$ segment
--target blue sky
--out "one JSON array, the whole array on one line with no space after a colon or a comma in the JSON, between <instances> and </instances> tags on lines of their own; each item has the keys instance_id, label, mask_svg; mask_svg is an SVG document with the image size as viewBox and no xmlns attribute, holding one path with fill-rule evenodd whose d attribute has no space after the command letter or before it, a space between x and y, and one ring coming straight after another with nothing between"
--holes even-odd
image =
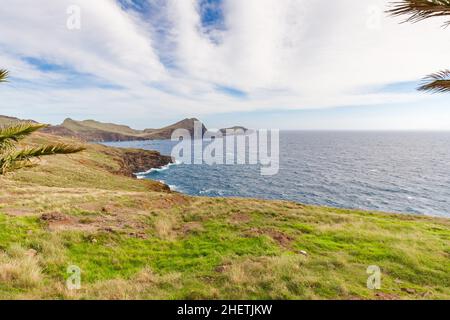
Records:
<instances>
[{"instance_id":1,"label":"blue sky","mask_svg":"<svg viewBox=\"0 0 450 320\"><path fill-rule=\"evenodd\" d=\"M387 0L374 0L369 3L350 0L342 0L326 5L306 0L99 0L94 2L86 0L41 0L39 5L30 5L32 0L16 0L0 12L0 68L8 68L12 73L11 83L1 86L0 114L31 118L44 122L59 123L66 117L124 123L137 128L158 127L186 117L199 117L210 127L240 126L288 129L391 130L450 130L449 96L419 93L415 89L424 75L449 67L450 32L441 28L440 20L410 25L385 15ZM72 28L74 21L79 23L80 28Z\"/></svg>"}]
</instances>

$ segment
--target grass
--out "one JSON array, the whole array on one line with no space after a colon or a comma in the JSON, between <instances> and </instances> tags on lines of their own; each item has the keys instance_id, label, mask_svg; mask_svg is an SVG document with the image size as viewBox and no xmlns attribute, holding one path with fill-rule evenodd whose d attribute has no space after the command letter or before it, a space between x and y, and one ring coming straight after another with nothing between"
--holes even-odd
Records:
<instances>
[{"instance_id":1,"label":"grass","mask_svg":"<svg viewBox=\"0 0 450 320\"><path fill-rule=\"evenodd\" d=\"M141 131L135 130L127 126L108 123L102 123L97 121L91 120L77 121L70 119L66 119L62 125L67 128L75 132L89 132L95 130L117 133L125 135L136 136L142 133Z\"/></svg>"},{"instance_id":2,"label":"grass","mask_svg":"<svg viewBox=\"0 0 450 320\"><path fill-rule=\"evenodd\" d=\"M191 197L165 191L158 183L127 178L114 173L118 168L117 159L122 151L97 145L89 145L87 152L77 155L48 158L38 166L0 177L0 298L7 299L309 299L450 299L450 221L446 219L307 206L290 202ZM367 268L376 264L382 269L382 288L374 291L366 288ZM69 264L81 267L82 286L80 290L68 290L65 285ZM50 139L45 135L38 135L33 141Z\"/></svg>"}]
</instances>

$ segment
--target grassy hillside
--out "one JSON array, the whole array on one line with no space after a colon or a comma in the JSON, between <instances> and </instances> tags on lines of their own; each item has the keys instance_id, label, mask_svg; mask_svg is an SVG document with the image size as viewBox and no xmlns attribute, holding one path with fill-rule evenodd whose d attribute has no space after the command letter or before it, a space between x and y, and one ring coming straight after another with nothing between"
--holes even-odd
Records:
<instances>
[{"instance_id":1,"label":"grassy hillside","mask_svg":"<svg viewBox=\"0 0 450 320\"><path fill-rule=\"evenodd\" d=\"M190 197L168 191L159 183L133 179L120 175L120 156L125 151L91 144L85 153L68 156L59 156L43 159L39 166L0 177L0 298L79 299L201 299L205 298L298 299L450 299L450 220L308 206L289 202ZM65 285L68 265L78 265L82 271L82 288L71 292ZM378 265L382 270L382 290L373 291L366 288L368 265ZM39 142L50 138L45 135L39 135L32 139Z\"/></svg>"},{"instance_id":2,"label":"grassy hillside","mask_svg":"<svg viewBox=\"0 0 450 320\"><path fill-rule=\"evenodd\" d=\"M11 124L20 121L24 121L14 117L4 116L5 115L0 115L0 126L10 125ZM25 121L29 121L34 122L33 120L25 120Z\"/></svg>"},{"instance_id":3,"label":"grassy hillside","mask_svg":"<svg viewBox=\"0 0 450 320\"><path fill-rule=\"evenodd\" d=\"M65 127L76 132L80 131L81 132L88 131L93 129L96 130L100 130L104 131L117 133L125 135L138 135L142 133L141 131L135 130L129 127L124 125L120 125L109 123L103 123L93 120L76 121L71 119L66 119L61 125Z\"/></svg>"},{"instance_id":4,"label":"grassy hillside","mask_svg":"<svg viewBox=\"0 0 450 320\"><path fill-rule=\"evenodd\" d=\"M3 116L0 115L0 126L8 125L9 124L16 121L16 119L11 117Z\"/></svg>"},{"instance_id":5,"label":"grassy hillside","mask_svg":"<svg viewBox=\"0 0 450 320\"><path fill-rule=\"evenodd\" d=\"M87 141L95 142L114 141L150 140L167 139L171 139L172 132L180 128L188 130L192 134L194 130L194 122L199 120L193 118L191 119L185 119L174 124L158 129L154 129L136 130L124 125L120 125L109 123L104 123L93 120L75 121L77 120L67 119L60 125L51 127L44 129L46 133L64 137L77 138ZM206 127L203 125L203 133L206 132Z\"/></svg>"}]
</instances>

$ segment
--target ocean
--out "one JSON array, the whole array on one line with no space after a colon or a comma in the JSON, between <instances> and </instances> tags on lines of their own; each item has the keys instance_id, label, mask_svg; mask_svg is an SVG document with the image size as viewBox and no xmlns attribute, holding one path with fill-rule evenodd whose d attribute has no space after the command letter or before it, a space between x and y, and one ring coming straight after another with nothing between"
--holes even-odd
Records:
<instances>
[{"instance_id":1,"label":"ocean","mask_svg":"<svg viewBox=\"0 0 450 320\"><path fill-rule=\"evenodd\" d=\"M261 176L259 165L191 165L181 164L148 171L139 177L164 182L174 190L191 195L217 197L248 197L252 198L289 200L309 204L335 207L450 217L450 132L367 132L281 131L280 136L280 168L278 174L271 176ZM141 141L104 143L111 146L139 148L158 151L170 156L172 148L178 142L164 141Z\"/></svg>"}]
</instances>

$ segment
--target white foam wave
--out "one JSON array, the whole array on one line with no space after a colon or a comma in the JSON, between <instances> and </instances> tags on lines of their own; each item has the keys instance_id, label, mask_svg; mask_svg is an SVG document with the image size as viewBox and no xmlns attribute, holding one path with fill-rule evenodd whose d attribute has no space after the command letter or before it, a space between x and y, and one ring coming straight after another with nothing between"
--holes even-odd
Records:
<instances>
[{"instance_id":1,"label":"white foam wave","mask_svg":"<svg viewBox=\"0 0 450 320\"><path fill-rule=\"evenodd\" d=\"M151 168L150 170L143 172L135 173L138 179L142 179L147 175L154 172L161 172L169 169L172 166L179 165L182 163L179 161L175 161L174 163L170 163L160 168Z\"/></svg>"}]
</instances>

